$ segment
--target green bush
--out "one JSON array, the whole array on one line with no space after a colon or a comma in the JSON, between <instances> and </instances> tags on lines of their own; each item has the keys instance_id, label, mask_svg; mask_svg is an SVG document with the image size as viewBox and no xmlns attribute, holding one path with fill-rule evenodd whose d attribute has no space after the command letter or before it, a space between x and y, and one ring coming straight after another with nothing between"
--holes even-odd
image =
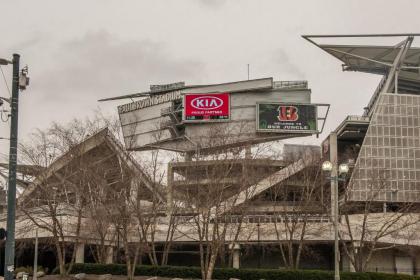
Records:
<instances>
[{"instance_id":1,"label":"green bush","mask_svg":"<svg viewBox=\"0 0 420 280\"><path fill-rule=\"evenodd\" d=\"M244 269L222 268L216 268L213 274L213 278L223 280L231 278L238 278L242 280L258 280L262 279L269 280L333 280L333 272L329 271L313 270L289 270L267 269ZM135 275L140 276L153 276L187 278L201 278L201 272L199 267L165 266L152 266L143 265L136 266ZM71 273L102 274L125 275L127 272L125 264L74 264ZM372 273L374 272L361 273L341 272L341 280L420 280L420 276L414 276L398 274ZM57 267L52 273L54 274L58 273Z\"/></svg>"}]
</instances>

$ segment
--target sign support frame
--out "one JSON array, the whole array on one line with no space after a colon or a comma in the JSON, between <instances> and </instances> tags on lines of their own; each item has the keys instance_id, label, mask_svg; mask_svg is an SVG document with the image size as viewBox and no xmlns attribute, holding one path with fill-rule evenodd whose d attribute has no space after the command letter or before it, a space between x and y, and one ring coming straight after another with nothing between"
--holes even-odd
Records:
<instances>
[{"instance_id":1,"label":"sign support frame","mask_svg":"<svg viewBox=\"0 0 420 280\"><path fill-rule=\"evenodd\" d=\"M320 103L302 103L282 102L256 102L256 133L278 133L309 134L316 134L317 136L322 133L325 126L325 122L327 118L330 108L330 104ZM284 105L288 105L292 106L297 105L305 105L317 107L315 108L316 120L316 130L294 130L272 129L260 129L259 126L260 119L259 108L259 104L267 104ZM324 117L318 117L319 110L317 109L320 107L327 107ZM323 121L320 131L319 128L318 121Z\"/></svg>"}]
</instances>

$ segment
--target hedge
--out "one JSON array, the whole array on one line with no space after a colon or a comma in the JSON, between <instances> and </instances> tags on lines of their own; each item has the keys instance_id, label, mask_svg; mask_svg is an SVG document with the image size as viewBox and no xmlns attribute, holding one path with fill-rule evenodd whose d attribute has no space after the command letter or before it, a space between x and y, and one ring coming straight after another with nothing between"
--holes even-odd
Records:
<instances>
[{"instance_id":1,"label":"hedge","mask_svg":"<svg viewBox=\"0 0 420 280\"><path fill-rule=\"evenodd\" d=\"M329 271L313 270L293 270L271 269L244 269L222 268L216 268L213 274L213 278L223 280L231 278L238 278L242 280L258 280L262 279L269 280L334 280L333 272ZM201 279L201 272L199 267L165 266L152 266L142 265L136 266L135 275L140 276L156 276L178 278L190 278ZM125 275L127 271L125 264L74 264L71 273L102 274ZM363 273L343 272L340 274L342 280L420 280L420 276L414 276L398 274L375 273L371 272ZM58 273L57 267L52 273L54 274Z\"/></svg>"}]
</instances>

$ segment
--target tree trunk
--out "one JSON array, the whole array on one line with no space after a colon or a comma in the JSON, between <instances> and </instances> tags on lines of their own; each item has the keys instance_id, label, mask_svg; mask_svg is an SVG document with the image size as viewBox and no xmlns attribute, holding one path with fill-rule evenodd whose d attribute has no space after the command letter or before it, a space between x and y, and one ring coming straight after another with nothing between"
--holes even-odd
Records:
<instances>
[{"instance_id":1,"label":"tree trunk","mask_svg":"<svg viewBox=\"0 0 420 280\"><path fill-rule=\"evenodd\" d=\"M59 266L60 275L63 276L64 276L66 272L65 268L65 264L63 260L63 253L60 246L59 242L55 242L55 245L57 253L57 258Z\"/></svg>"},{"instance_id":2,"label":"tree trunk","mask_svg":"<svg viewBox=\"0 0 420 280\"><path fill-rule=\"evenodd\" d=\"M203 280L211 280L212 278L213 273L215 265L215 264L217 257L217 250L216 252L212 252L207 268L206 274L206 278Z\"/></svg>"},{"instance_id":3,"label":"tree trunk","mask_svg":"<svg viewBox=\"0 0 420 280\"><path fill-rule=\"evenodd\" d=\"M133 280L134 278L134 270L133 265L135 268L135 263L133 264L132 265L130 255L128 243L125 241L124 241L126 265L127 269L127 279L129 280Z\"/></svg>"}]
</instances>

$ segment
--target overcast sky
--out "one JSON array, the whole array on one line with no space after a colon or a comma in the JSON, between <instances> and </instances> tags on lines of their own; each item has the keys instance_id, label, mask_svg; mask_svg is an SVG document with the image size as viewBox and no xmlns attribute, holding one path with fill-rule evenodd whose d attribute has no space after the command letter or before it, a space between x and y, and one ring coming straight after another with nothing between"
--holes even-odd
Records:
<instances>
[{"instance_id":1,"label":"overcast sky","mask_svg":"<svg viewBox=\"0 0 420 280\"><path fill-rule=\"evenodd\" d=\"M73 118L87 116L99 107L104 111L117 115L116 106L128 101L98 103L97 99L132 93L148 89L150 84L184 81L188 84L228 82L247 79L246 64L250 64L250 78L272 77L276 80L309 80L313 102L332 103L331 113L327 122L326 131L333 129L348 115L361 113L381 77L361 73L341 72L340 62L301 38L302 34L392 33L420 31L420 1L413 0L385 1L354 0L350 1L291 1L193 0L159 1L83 0L63 1L59 0L19 1L0 0L0 57L6 58L15 52L21 54L21 62L29 66L31 85L20 97L19 134L21 139L27 139L30 132L37 128L45 128L53 121L67 122ZM0 137L9 137L9 124L0 122ZM317 140L314 136L300 139L301 143L318 143L326 137L325 133ZM0 75L0 96L9 96L4 82ZM0 152L7 153L8 143L1 139ZM11 67L3 67L10 86Z\"/></svg>"}]
</instances>

